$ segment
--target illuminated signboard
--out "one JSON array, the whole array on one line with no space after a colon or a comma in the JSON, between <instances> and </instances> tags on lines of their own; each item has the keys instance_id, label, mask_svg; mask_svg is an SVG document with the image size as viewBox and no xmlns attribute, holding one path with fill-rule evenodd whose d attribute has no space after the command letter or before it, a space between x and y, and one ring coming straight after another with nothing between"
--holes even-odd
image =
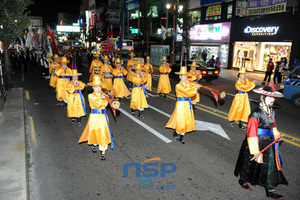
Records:
<instances>
[{"instance_id":1,"label":"illuminated signboard","mask_svg":"<svg viewBox=\"0 0 300 200\"><path fill-rule=\"evenodd\" d=\"M195 41L209 40L216 41L220 40L225 41L229 41L230 33L230 22L225 22L227 23L219 23L211 24L197 25L193 26L190 30L190 40Z\"/></svg>"},{"instance_id":2,"label":"illuminated signboard","mask_svg":"<svg viewBox=\"0 0 300 200\"><path fill-rule=\"evenodd\" d=\"M252 34L252 36L267 36L276 35L279 29L279 26L275 26L259 27L254 27L248 26L244 29L244 33L247 34Z\"/></svg>"},{"instance_id":3,"label":"illuminated signboard","mask_svg":"<svg viewBox=\"0 0 300 200\"><path fill-rule=\"evenodd\" d=\"M211 16L217 16L221 15L221 5L218 5L214 6L209 6L207 12L208 10L208 14L209 18Z\"/></svg>"},{"instance_id":4,"label":"illuminated signboard","mask_svg":"<svg viewBox=\"0 0 300 200\"><path fill-rule=\"evenodd\" d=\"M59 32L80 32L80 26L72 26L68 25L70 26L58 25L56 27L56 31Z\"/></svg>"}]
</instances>

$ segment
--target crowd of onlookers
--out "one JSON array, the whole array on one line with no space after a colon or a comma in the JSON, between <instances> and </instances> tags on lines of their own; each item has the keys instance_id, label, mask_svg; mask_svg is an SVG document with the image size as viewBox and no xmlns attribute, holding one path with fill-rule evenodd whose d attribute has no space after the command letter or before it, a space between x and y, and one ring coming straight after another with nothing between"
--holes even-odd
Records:
<instances>
[{"instance_id":1,"label":"crowd of onlookers","mask_svg":"<svg viewBox=\"0 0 300 200\"><path fill-rule=\"evenodd\" d=\"M273 71L274 69L273 82L276 83L281 83L283 79L284 76L288 76L290 72L289 67L289 65L286 57L281 58L281 60L276 62L274 66L273 59L271 58L269 58L269 60L265 74L264 81L265 82L270 82ZM298 57L297 58L296 56L295 61L293 66L296 67L296 66L300 66L300 61Z\"/></svg>"},{"instance_id":2,"label":"crowd of onlookers","mask_svg":"<svg viewBox=\"0 0 300 200\"><path fill-rule=\"evenodd\" d=\"M10 49L9 51L9 55L12 65L12 70L14 74L17 70L23 70L25 74L26 72L27 74L28 70L34 71L37 67L38 57L34 49L30 50L28 49L20 51L18 51L15 49Z\"/></svg>"}]
</instances>

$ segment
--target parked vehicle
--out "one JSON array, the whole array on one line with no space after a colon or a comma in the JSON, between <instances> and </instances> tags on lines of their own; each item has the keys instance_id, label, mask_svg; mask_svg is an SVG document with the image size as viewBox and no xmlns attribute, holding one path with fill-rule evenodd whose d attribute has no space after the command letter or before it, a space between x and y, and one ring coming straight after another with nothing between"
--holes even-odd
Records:
<instances>
[{"instance_id":1,"label":"parked vehicle","mask_svg":"<svg viewBox=\"0 0 300 200\"><path fill-rule=\"evenodd\" d=\"M219 77L219 72L220 72L218 68L209 66L210 65L201 60L196 60L197 64L201 67L196 68L200 70L202 75L202 79L206 80L208 82L212 81L212 80L220 78ZM177 63L170 68L172 68L172 72L170 73L173 73L177 71L180 71L180 65L181 64ZM187 65L192 64L193 61L187 61Z\"/></svg>"},{"instance_id":2,"label":"parked vehicle","mask_svg":"<svg viewBox=\"0 0 300 200\"><path fill-rule=\"evenodd\" d=\"M293 105L299 107L300 107L300 66L297 66L286 79L282 82L283 92L284 98L291 100Z\"/></svg>"}]
</instances>

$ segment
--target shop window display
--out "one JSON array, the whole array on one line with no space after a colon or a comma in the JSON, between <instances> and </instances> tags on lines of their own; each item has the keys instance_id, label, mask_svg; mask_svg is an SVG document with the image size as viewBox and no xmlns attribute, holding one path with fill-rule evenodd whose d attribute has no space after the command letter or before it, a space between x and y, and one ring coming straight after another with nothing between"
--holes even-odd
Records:
<instances>
[{"instance_id":1,"label":"shop window display","mask_svg":"<svg viewBox=\"0 0 300 200\"><path fill-rule=\"evenodd\" d=\"M274 63L276 63L276 61L280 61L282 57L286 57L288 61L289 60L291 49L292 43L286 42L235 42L234 49L233 67L241 68L243 67L250 71L257 70L262 71L266 70L269 59L272 58Z\"/></svg>"}]
</instances>

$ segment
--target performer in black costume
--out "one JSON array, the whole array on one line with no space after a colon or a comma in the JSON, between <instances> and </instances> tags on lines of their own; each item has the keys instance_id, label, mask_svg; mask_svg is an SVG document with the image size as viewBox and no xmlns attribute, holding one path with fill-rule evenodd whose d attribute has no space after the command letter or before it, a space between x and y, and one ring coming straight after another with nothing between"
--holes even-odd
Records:
<instances>
[{"instance_id":1,"label":"performer in black costume","mask_svg":"<svg viewBox=\"0 0 300 200\"><path fill-rule=\"evenodd\" d=\"M280 135L277 129L275 118L275 113L272 107L276 97L284 97L281 93L276 91L273 87L268 85L253 91L257 93L262 94L261 98L261 102L258 107L255 108L249 116L247 131L247 136L242 145L239 155L234 173L235 176L240 176L239 183L245 190L250 190L250 187L247 182L253 185L260 185L266 188L266 196L276 199L283 199L283 196L276 193L274 188L279 184L283 184L287 185L288 183L283 174L281 168L282 164L279 152L279 146L278 142L271 146L260 155L260 151L262 150L279 137ZM250 160L254 157L254 160Z\"/></svg>"}]
</instances>

